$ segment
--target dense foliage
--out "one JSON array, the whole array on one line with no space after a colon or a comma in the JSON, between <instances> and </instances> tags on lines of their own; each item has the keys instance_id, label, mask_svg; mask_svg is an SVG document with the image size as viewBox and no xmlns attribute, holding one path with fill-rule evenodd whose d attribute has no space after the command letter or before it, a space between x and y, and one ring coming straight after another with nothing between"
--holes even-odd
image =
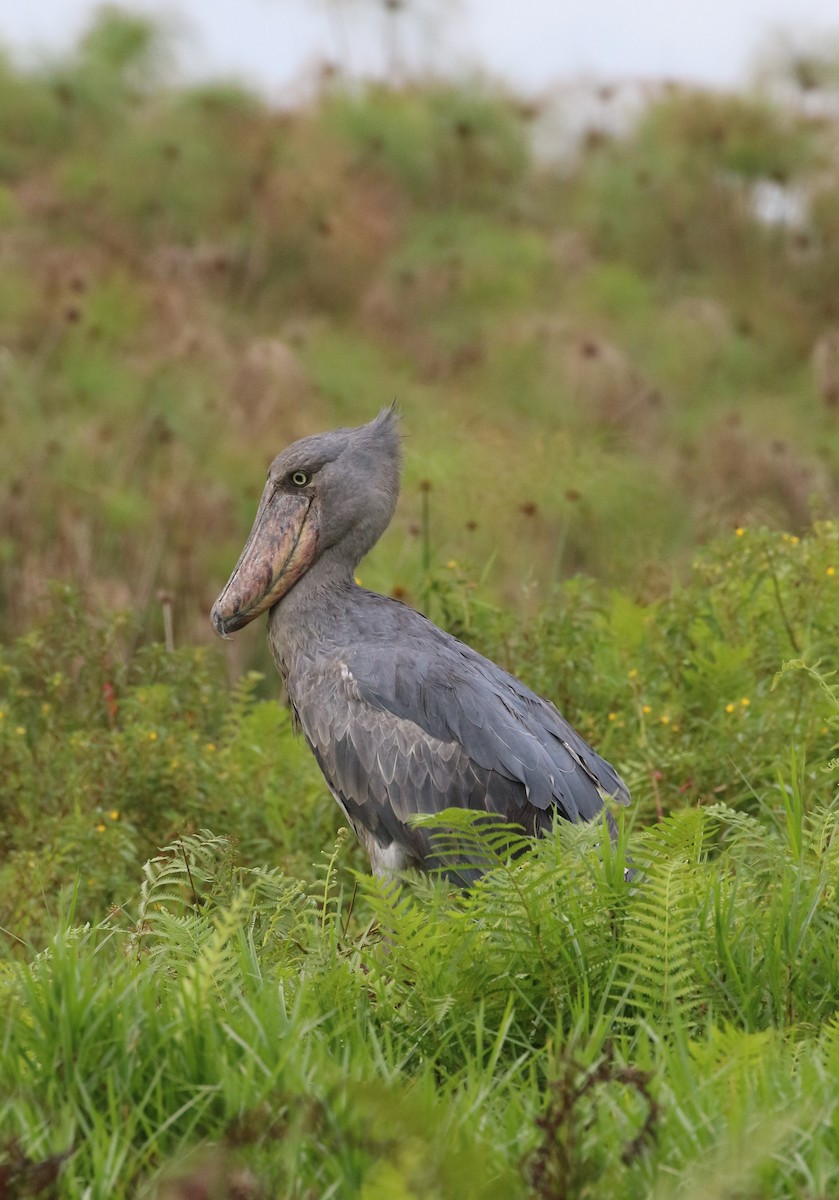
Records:
<instances>
[{"instance_id":1,"label":"dense foliage","mask_svg":"<svg viewBox=\"0 0 839 1200\"><path fill-rule=\"evenodd\" d=\"M839 1091L835 629L838 573L839 348L836 120L830 105L747 96L664 89L620 137L596 122L573 151L533 158L551 115L480 83L346 87L332 76L298 107L278 112L237 86L178 86L156 29L108 9L65 61L26 72L0 61L0 603L5 631L0 653L0 1196L62 1198L464 1200L823 1198L839 1193ZM206 611L241 547L268 460L290 437L365 418L397 394L408 434L403 504L388 538L362 567L364 582L406 598L551 699L624 775L634 795L614 846L598 828L563 827L522 855L454 813L435 830L486 861L484 880L462 893L437 880L375 881L290 721L256 628L226 648L211 644ZM793 214L767 220L766 196Z\"/></svg>"},{"instance_id":2,"label":"dense foliage","mask_svg":"<svg viewBox=\"0 0 839 1200\"><path fill-rule=\"evenodd\" d=\"M50 578L80 583L91 600L137 613L145 629L162 633L159 589L171 595L178 642L208 641L206 611L238 551L272 454L300 433L367 419L396 396L410 437L403 502L390 537L365 567L365 582L421 600L428 559L473 562L505 604L529 609L521 594L544 599L556 581L581 570L650 597L689 561L697 542L735 525L769 524L796 533L836 510L839 469L839 241L836 124L829 94L819 104L663 88L626 135L611 134L617 101L603 100L580 144L562 150L549 131L574 117L561 104L527 105L485 84L353 85L329 79L295 106L277 111L236 85L178 86L160 35L146 23L107 9L68 59L26 73L0 60L0 473L0 607L7 630L25 630Z\"/></svg>"},{"instance_id":3,"label":"dense foliage","mask_svg":"<svg viewBox=\"0 0 839 1200\"><path fill-rule=\"evenodd\" d=\"M483 883L462 895L433 880L398 887L373 880L280 704L258 696L251 676L230 691L207 651L139 647L127 621L92 621L71 592L57 591L50 619L5 650L0 663L4 852L0 908L9 962L0 977L6 1027L0 1071L6 1176L26 1196L32 1179L60 1171L60 1196L187 1195L532 1196L828 1196L839 1183L836 1148L837 830L833 760L839 700L817 661L828 654L838 584L839 528L824 524L803 538L745 529L705 551L686 585L645 606L594 585L568 584L527 630L446 573L431 591L441 620L552 696L628 775L636 805L614 851L599 829L563 828L520 860L454 815L437 833L472 843L489 868Z\"/></svg>"}]
</instances>

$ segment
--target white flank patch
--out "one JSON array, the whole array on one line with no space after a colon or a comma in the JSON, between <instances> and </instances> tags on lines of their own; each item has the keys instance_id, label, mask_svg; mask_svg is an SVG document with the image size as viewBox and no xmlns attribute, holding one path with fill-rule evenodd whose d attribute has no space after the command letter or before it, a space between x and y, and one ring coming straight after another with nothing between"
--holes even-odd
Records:
<instances>
[{"instance_id":1,"label":"white flank patch","mask_svg":"<svg viewBox=\"0 0 839 1200\"><path fill-rule=\"evenodd\" d=\"M373 870L376 875L388 877L396 874L405 869L409 861L409 854L394 841L388 847L383 847L370 838L367 845Z\"/></svg>"}]
</instances>

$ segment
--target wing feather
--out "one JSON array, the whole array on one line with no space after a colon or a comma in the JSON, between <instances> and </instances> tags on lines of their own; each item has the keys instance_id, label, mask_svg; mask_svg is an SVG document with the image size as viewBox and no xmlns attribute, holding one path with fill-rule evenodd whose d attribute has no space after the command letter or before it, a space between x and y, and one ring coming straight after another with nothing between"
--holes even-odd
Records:
<instances>
[{"instance_id":1,"label":"wing feather","mask_svg":"<svg viewBox=\"0 0 839 1200\"><path fill-rule=\"evenodd\" d=\"M438 813L447 807L466 807L521 824L531 834L548 828L555 811L570 821L591 819L601 810L605 793L625 803L629 795L613 768L593 751L554 708L486 659L427 624L438 635L437 644L407 645L397 650L374 642L319 657L289 679L289 693L298 718L329 785L360 837L372 849L397 844L407 859L421 865L431 853L427 833L410 825L410 818L419 813Z\"/></svg>"}]
</instances>

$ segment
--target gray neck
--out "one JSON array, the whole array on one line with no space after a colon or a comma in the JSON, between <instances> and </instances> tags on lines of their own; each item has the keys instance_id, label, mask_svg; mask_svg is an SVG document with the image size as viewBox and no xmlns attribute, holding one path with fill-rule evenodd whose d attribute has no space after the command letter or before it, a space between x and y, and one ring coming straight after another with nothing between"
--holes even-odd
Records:
<instances>
[{"instance_id":1,"label":"gray neck","mask_svg":"<svg viewBox=\"0 0 839 1200\"><path fill-rule=\"evenodd\" d=\"M335 629L339 615L345 613L358 589L353 576L358 560L346 553L346 543L341 543L323 552L313 565L292 588L269 612L268 627L269 644L283 676L287 676L290 656L296 651L303 651L312 643L322 644Z\"/></svg>"}]
</instances>

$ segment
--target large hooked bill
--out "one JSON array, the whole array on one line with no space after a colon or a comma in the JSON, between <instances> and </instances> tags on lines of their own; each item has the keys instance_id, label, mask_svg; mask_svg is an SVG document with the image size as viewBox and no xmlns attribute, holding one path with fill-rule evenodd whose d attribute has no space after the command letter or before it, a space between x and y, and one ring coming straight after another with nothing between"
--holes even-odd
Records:
<instances>
[{"instance_id":1,"label":"large hooked bill","mask_svg":"<svg viewBox=\"0 0 839 1200\"><path fill-rule=\"evenodd\" d=\"M210 619L216 631L223 637L240 629L277 603L303 575L315 559L319 531L318 506L313 497L280 491L269 481L266 485L253 526L241 555L227 584L213 606Z\"/></svg>"}]
</instances>

